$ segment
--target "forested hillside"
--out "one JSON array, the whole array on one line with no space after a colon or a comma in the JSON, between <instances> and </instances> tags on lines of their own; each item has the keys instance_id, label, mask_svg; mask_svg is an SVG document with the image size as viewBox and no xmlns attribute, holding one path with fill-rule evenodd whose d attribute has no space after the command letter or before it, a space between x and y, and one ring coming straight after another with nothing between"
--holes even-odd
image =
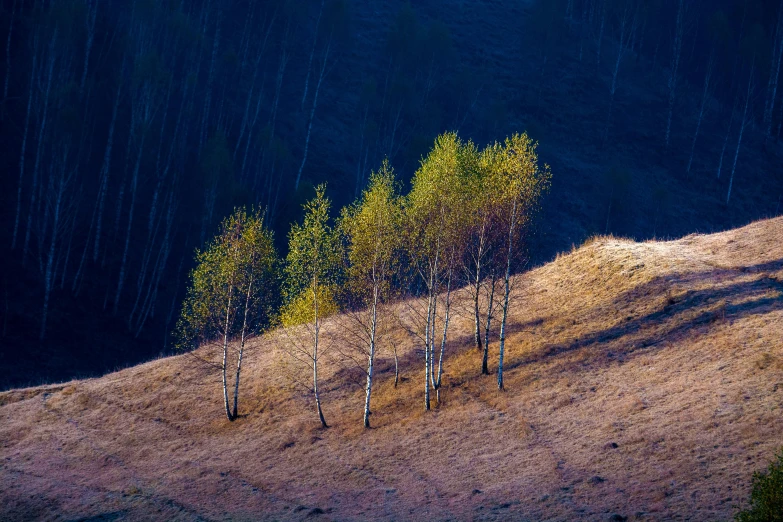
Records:
<instances>
[{"instance_id":1,"label":"forested hillside","mask_svg":"<svg viewBox=\"0 0 783 522\"><path fill-rule=\"evenodd\" d=\"M554 174L530 253L537 263L595 233L612 232L642 239L726 228L780 212L783 181L780 168L783 95L778 85L783 42L780 2L727 0L712 2L622 0L361 2L350 0L275 1L9 0L0 7L2 94L0 106L0 216L2 320L0 387L100 372L172 349L170 335L184 297L195 249L203 247L235 205L261 206L282 250L290 223L300 219L301 205L323 181L337 209L356 198L385 158L406 183L438 134L451 129L481 145L524 130L540 142L539 155Z\"/></svg>"}]
</instances>

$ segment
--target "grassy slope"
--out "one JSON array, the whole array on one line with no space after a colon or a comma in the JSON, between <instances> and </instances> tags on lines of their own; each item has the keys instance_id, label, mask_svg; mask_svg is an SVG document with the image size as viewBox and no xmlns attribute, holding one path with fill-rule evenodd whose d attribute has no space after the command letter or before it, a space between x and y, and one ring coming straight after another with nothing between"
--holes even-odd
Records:
<instances>
[{"instance_id":1,"label":"grassy slope","mask_svg":"<svg viewBox=\"0 0 783 522\"><path fill-rule=\"evenodd\" d=\"M511 319L506 393L497 393L494 377L478 377L479 357L470 347L469 318L458 318L449 348L442 405L426 415L422 410L421 361L411 340L397 332L402 351L402 383L395 391L389 354L382 354L371 431L360 428L363 397L355 373L331 365L324 370L325 412L333 427L321 431L307 395L283 389L274 334L254 344L247 360L240 420L229 424L220 413L219 376L187 355L161 359L100 378L0 393L0 519L69 519L102 515L108 519L300 519L320 513L324 519L409 518L606 520L613 514L652 520L689 516L693 520L727 519L747 497L751 472L767 464L783 433L783 352L780 347L783 312L783 217L718 234L686 237L678 241L638 243L602 237L517 279L518 296Z\"/></svg>"}]
</instances>

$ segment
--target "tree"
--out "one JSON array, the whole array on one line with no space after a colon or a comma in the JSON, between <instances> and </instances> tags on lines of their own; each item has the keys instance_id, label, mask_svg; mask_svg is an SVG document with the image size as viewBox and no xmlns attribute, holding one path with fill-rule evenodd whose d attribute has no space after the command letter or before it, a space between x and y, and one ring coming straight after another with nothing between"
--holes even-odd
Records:
<instances>
[{"instance_id":1,"label":"tree","mask_svg":"<svg viewBox=\"0 0 783 522\"><path fill-rule=\"evenodd\" d=\"M480 155L475 175L471 176L469 206L463 211L475 217L469 227L462 264L472 303L474 324L474 343L477 350L482 353L482 374L488 374L488 342L494 302L494 290L497 272L495 268L496 251L498 246L497 224L494 208L498 187L492 185L493 179L489 175L492 158L491 149L485 149ZM480 302L481 293L487 291L487 305L485 321L481 318ZM482 344L482 331L484 331L484 341Z\"/></svg>"},{"instance_id":2,"label":"tree","mask_svg":"<svg viewBox=\"0 0 783 522\"><path fill-rule=\"evenodd\" d=\"M347 240L347 257L349 264L347 275L348 291L351 297L352 309L345 316L349 322L349 333L360 353L367 356L365 400L363 423L366 428L370 427L370 404L373 380L374 361L377 353L381 332L385 333L390 321L388 305L392 297L394 278L399 258L398 251L401 245L399 233L401 222L401 199L397 192L397 182L392 168L386 159L378 171L371 173L369 185L358 202L343 210L340 225Z\"/></svg>"},{"instance_id":3,"label":"tree","mask_svg":"<svg viewBox=\"0 0 783 522\"><path fill-rule=\"evenodd\" d=\"M289 233L289 252L286 260L284 296L286 302L281 316L289 341L288 352L294 361L307 363L312 369L312 390L321 427L328 428L322 409L318 386L318 363L324 351L320 345L320 333L323 319L338 311L336 295L343 255L339 235L330 224L329 214L331 203L325 194L325 185L316 186L316 196L303 205L305 216L302 224L294 223ZM301 325L305 330L305 336L297 335L293 328Z\"/></svg>"},{"instance_id":4,"label":"tree","mask_svg":"<svg viewBox=\"0 0 783 522\"><path fill-rule=\"evenodd\" d=\"M418 300L408 301L414 316L416 335L424 342L425 362L425 409L430 410L430 386L439 394L443 367L443 357L450 318L451 290L456 287L455 273L462 256L469 223L473 218L467 211L470 194L469 174L476 169L478 153L471 142L463 143L455 133L447 133L436 138L433 148L415 173L411 190L405 201L405 217L407 236L406 252L411 264L411 289L424 285L426 296L426 311L418 310ZM438 302L444 286L446 286L443 321L443 332L437 372L434 365Z\"/></svg>"},{"instance_id":5,"label":"tree","mask_svg":"<svg viewBox=\"0 0 783 522\"><path fill-rule=\"evenodd\" d=\"M551 172L548 165L538 166L537 143L532 141L526 134L514 134L501 145L497 142L487 148L485 164L493 185L500 188L494 205L500 231L504 240L503 250L505 254L504 294L501 306L502 312L499 342L498 384L500 390L504 390L503 369L506 329L511 289L510 277L513 269L524 257L524 235L543 193L548 189L551 177Z\"/></svg>"},{"instance_id":6,"label":"tree","mask_svg":"<svg viewBox=\"0 0 783 522\"><path fill-rule=\"evenodd\" d=\"M736 514L734 519L740 522L778 522L783 521L783 448L776 454L776 460L770 463L766 471L758 471L753 474L749 508Z\"/></svg>"},{"instance_id":7,"label":"tree","mask_svg":"<svg viewBox=\"0 0 783 522\"><path fill-rule=\"evenodd\" d=\"M218 345L222 353L222 361L220 365L225 414L230 422L238 417L238 397L243 356L248 339L262 332L272 324L276 301L277 259L272 233L266 226L263 214L257 210L249 213L243 209L238 209L221 223L221 232L205 249L196 253L197 266L191 271L190 284L178 324L179 348L192 349L202 345ZM229 401L228 382L228 370L231 359L235 364L233 408ZM232 343L238 345L234 351L230 350Z\"/></svg>"}]
</instances>

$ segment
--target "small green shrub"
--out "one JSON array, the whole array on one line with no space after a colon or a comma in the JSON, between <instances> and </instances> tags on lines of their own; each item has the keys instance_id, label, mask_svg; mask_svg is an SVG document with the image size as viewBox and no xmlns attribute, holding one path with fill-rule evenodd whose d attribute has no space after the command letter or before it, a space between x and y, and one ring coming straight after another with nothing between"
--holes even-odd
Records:
<instances>
[{"instance_id":1,"label":"small green shrub","mask_svg":"<svg viewBox=\"0 0 783 522\"><path fill-rule=\"evenodd\" d=\"M776 461L773 461L765 472L755 472L753 476L750 503L751 507L736 514L735 519L739 522L783 522L783 447L776 456Z\"/></svg>"}]
</instances>

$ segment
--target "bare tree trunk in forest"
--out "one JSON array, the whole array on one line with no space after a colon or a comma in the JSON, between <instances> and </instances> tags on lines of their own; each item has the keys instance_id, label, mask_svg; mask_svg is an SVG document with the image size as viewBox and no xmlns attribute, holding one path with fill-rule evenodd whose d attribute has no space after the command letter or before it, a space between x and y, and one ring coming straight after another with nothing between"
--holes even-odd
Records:
<instances>
[{"instance_id":1,"label":"bare tree trunk in forest","mask_svg":"<svg viewBox=\"0 0 783 522\"><path fill-rule=\"evenodd\" d=\"M308 89L312 66L313 58L315 53L318 36L319 28L324 6L324 0L321 0L321 2L315 28L313 35L313 43L309 57L305 81L303 94L301 102L301 110L304 111L304 106L308 92Z\"/></svg>"},{"instance_id":2,"label":"bare tree trunk in forest","mask_svg":"<svg viewBox=\"0 0 783 522\"><path fill-rule=\"evenodd\" d=\"M722 171L722 167L725 154L732 124L733 124L734 116L737 106L737 97L735 97L732 110L723 144L722 149L720 156L719 163L717 170L717 179L720 179Z\"/></svg>"},{"instance_id":3,"label":"bare tree trunk in forest","mask_svg":"<svg viewBox=\"0 0 783 522\"><path fill-rule=\"evenodd\" d=\"M320 89L326 71L331 43L331 38L327 43L324 54L315 91L312 105L309 117L307 132L306 136L302 161L297 174L294 190L297 190L300 183L302 173L306 163L311 135L312 127Z\"/></svg>"},{"instance_id":4,"label":"bare tree trunk in forest","mask_svg":"<svg viewBox=\"0 0 783 522\"><path fill-rule=\"evenodd\" d=\"M28 94L28 101L21 147L20 160L20 169L19 180L17 190L17 207L15 217L11 248L15 250L17 241L20 219L22 192L24 177L24 167L25 163L27 139L28 135L33 94L34 90L33 88L34 76L36 68L37 59L37 55L34 51Z\"/></svg>"},{"instance_id":5,"label":"bare tree trunk in forest","mask_svg":"<svg viewBox=\"0 0 783 522\"><path fill-rule=\"evenodd\" d=\"M358 198L362 188L364 175L363 176L367 153L365 150L365 143L366 125L369 112L369 101L365 106L364 114L361 126L360 141L358 151L359 156L357 162L357 170L356 177L354 198ZM363 164L362 160L362 155L364 155L365 160Z\"/></svg>"},{"instance_id":6,"label":"bare tree trunk in forest","mask_svg":"<svg viewBox=\"0 0 783 522\"><path fill-rule=\"evenodd\" d=\"M174 211L173 192L169 198L169 207L166 219L166 228L150 284L147 289L147 295L142 305L141 311L137 320L135 337L139 336L146 320L151 315L157 300L158 288L168 260L171 250L170 239L172 226L174 218Z\"/></svg>"},{"instance_id":7,"label":"bare tree trunk in forest","mask_svg":"<svg viewBox=\"0 0 783 522\"><path fill-rule=\"evenodd\" d=\"M54 200L54 205L52 217L53 222L45 272L44 283L44 299L40 332L39 339L43 340L45 336L47 323L50 297L54 278L53 267L56 247L60 225L63 197L68 183L67 164L68 155L67 148L61 160L63 162L57 167L60 171L56 188L53 180L50 180L51 195Z\"/></svg>"},{"instance_id":8,"label":"bare tree trunk in forest","mask_svg":"<svg viewBox=\"0 0 783 522\"><path fill-rule=\"evenodd\" d=\"M711 88L711 77L714 64L714 60L711 58L708 64L705 76L702 98L698 115L696 128L692 142L692 147L686 172L686 174L690 174L695 150L696 143L700 129L707 102L710 96Z\"/></svg>"},{"instance_id":9,"label":"bare tree trunk in forest","mask_svg":"<svg viewBox=\"0 0 783 522\"><path fill-rule=\"evenodd\" d=\"M749 103L751 95L754 70L753 66L750 72L743 114L740 124L740 130L732 168L726 200L726 204L729 204L733 183L737 162L742 140L744 130L748 123L747 120L747 115Z\"/></svg>"},{"instance_id":10,"label":"bare tree trunk in forest","mask_svg":"<svg viewBox=\"0 0 783 522\"><path fill-rule=\"evenodd\" d=\"M671 125L673 114L677 81L677 77L681 53L683 37L684 0L679 0L673 47L673 51L670 74L668 84L668 112L665 136L665 143L668 148L670 142Z\"/></svg>"},{"instance_id":11,"label":"bare tree trunk in forest","mask_svg":"<svg viewBox=\"0 0 783 522\"><path fill-rule=\"evenodd\" d=\"M80 83L79 94L81 100L83 97L89 64L89 60L95 33L95 26L99 1L97 0L88 0L87 3L86 36L83 70Z\"/></svg>"},{"instance_id":12,"label":"bare tree trunk in forest","mask_svg":"<svg viewBox=\"0 0 783 522\"><path fill-rule=\"evenodd\" d=\"M215 32L208 76L201 123L199 137L199 150L203 150L205 139L206 141L207 127L209 123L210 111L214 79L215 65L220 40L221 28L221 12L219 8L215 28Z\"/></svg>"},{"instance_id":13,"label":"bare tree trunk in forest","mask_svg":"<svg viewBox=\"0 0 783 522\"><path fill-rule=\"evenodd\" d=\"M772 123L774 110L777 94L778 80L780 72L781 58L783 54L783 1L778 10L778 15L773 43L772 56L767 93L767 98L765 102L764 120L766 135L765 140L772 136Z\"/></svg>"},{"instance_id":14,"label":"bare tree trunk in forest","mask_svg":"<svg viewBox=\"0 0 783 522\"><path fill-rule=\"evenodd\" d=\"M113 306L113 314L117 314L120 299L125 281L127 266L127 261L134 215L137 191L138 180L146 135L146 127L142 131L141 140L135 166L132 174L130 186L130 200L128 222L126 229L125 239L123 253L121 260L117 288L115 295ZM149 100L147 97L143 110L145 114L142 120L142 125L146 126L149 121Z\"/></svg>"},{"instance_id":15,"label":"bare tree trunk in forest","mask_svg":"<svg viewBox=\"0 0 783 522\"><path fill-rule=\"evenodd\" d=\"M621 21L619 47L617 57L613 71L612 77L612 81L610 89L610 102L607 117L607 121L603 140L605 144L609 136L609 131L611 124L611 118L613 109L613 105L616 92L618 74L622 58L633 37L634 29L636 21L634 13L634 19L629 22L629 14L627 5Z\"/></svg>"},{"instance_id":16,"label":"bare tree trunk in forest","mask_svg":"<svg viewBox=\"0 0 783 522\"><path fill-rule=\"evenodd\" d=\"M605 24L606 12L606 0L599 0L601 3L601 8L600 6L601 14L600 27L597 42L597 56L596 54L597 63L600 67L601 57L602 43Z\"/></svg>"},{"instance_id":17,"label":"bare tree trunk in forest","mask_svg":"<svg viewBox=\"0 0 783 522\"><path fill-rule=\"evenodd\" d=\"M109 179L113 142L121 91L123 82L122 77L125 76L121 73L113 106L111 119L107 137L107 142L104 154L100 177L100 183L98 193L95 240L93 252L93 262L97 262L100 248L104 208ZM122 70L124 73L124 63Z\"/></svg>"},{"instance_id":18,"label":"bare tree trunk in forest","mask_svg":"<svg viewBox=\"0 0 783 522\"><path fill-rule=\"evenodd\" d=\"M33 212L36 207L36 199L38 188L40 163L44 138L44 133L48 117L52 80L56 58L54 51L58 32L56 28L49 48L47 81L45 89L43 113L39 128L36 150L36 157L33 172L33 176L30 207L28 212L27 227L25 234L25 239L23 249L23 262L25 261L29 250L29 242L31 234L33 217Z\"/></svg>"},{"instance_id":19,"label":"bare tree trunk in forest","mask_svg":"<svg viewBox=\"0 0 783 522\"><path fill-rule=\"evenodd\" d=\"M12 7L9 27L6 45L6 72L4 82L3 97L2 101L5 101L8 97L9 83L11 71L11 58L10 51L14 26L17 0L14 0ZM5 110L2 110L2 118L4 118Z\"/></svg>"}]
</instances>

